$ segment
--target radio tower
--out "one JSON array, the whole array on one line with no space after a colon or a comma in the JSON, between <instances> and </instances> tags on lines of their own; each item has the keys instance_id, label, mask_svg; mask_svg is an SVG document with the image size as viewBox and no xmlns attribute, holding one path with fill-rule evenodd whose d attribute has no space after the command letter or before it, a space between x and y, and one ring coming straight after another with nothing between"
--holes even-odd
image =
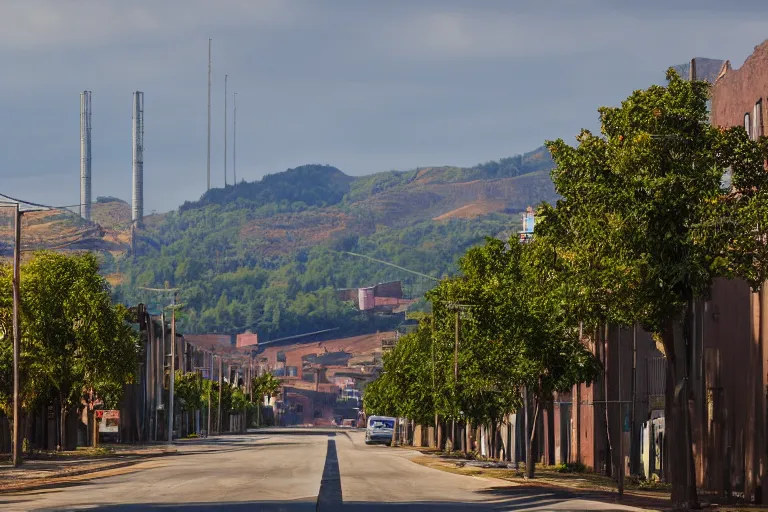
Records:
<instances>
[{"instance_id":1,"label":"radio tower","mask_svg":"<svg viewBox=\"0 0 768 512\"><path fill-rule=\"evenodd\" d=\"M211 177L210 173L211 167L211 86L212 80L211 57L211 43L212 41L209 37L208 54L208 98L207 113L208 117L207 136L207 190L210 190L211 184Z\"/></svg>"}]
</instances>

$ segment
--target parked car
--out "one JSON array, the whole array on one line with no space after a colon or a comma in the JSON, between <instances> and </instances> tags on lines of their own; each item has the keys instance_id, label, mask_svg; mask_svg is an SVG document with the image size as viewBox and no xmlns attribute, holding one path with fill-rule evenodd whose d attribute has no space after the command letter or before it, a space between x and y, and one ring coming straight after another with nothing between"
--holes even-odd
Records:
<instances>
[{"instance_id":1,"label":"parked car","mask_svg":"<svg viewBox=\"0 0 768 512\"><path fill-rule=\"evenodd\" d=\"M366 434L366 444L384 444L391 446L393 440L393 436L396 419L392 417L376 416L370 416L367 421Z\"/></svg>"}]
</instances>

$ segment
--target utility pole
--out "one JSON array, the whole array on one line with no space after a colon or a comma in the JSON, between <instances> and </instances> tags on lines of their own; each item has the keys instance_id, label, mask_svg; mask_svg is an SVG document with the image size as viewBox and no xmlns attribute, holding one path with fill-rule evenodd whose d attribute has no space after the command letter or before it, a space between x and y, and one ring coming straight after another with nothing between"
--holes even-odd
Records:
<instances>
[{"instance_id":1,"label":"utility pole","mask_svg":"<svg viewBox=\"0 0 768 512\"><path fill-rule=\"evenodd\" d=\"M207 128L207 190L210 190L211 186L211 176L210 172L211 164L211 89L212 79L211 56L211 49L212 39L209 37L208 54L208 98L207 113L208 117L207 119L208 123Z\"/></svg>"},{"instance_id":2,"label":"utility pole","mask_svg":"<svg viewBox=\"0 0 768 512\"><path fill-rule=\"evenodd\" d=\"M224 106L224 173L225 181L224 185L227 186L227 154L228 150L227 137L227 85L228 75L225 74L225 78L224 87L225 91Z\"/></svg>"},{"instance_id":3,"label":"utility pole","mask_svg":"<svg viewBox=\"0 0 768 512\"><path fill-rule=\"evenodd\" d=\"M447 309L456 313L455 322L455 335L454 358L454 401L457 400L458 366L458 353L460 329L460 314L470 308L475 307L475 305L467 304L448 303L446 306ZM455 414L452 423L451 442L453 451L455 450L456 428ZM455 402L454 405L458 405Z\"/></svg>"},{"instance_id":4,"label":"utility pole","mask_svg":"<svg viewBox=\"0 0 768 512\"><path fill-rule=\"evenodd\" d=\"M237 108L236 104L237 92L234 92L233 95L233 119L234 117L233 125L234 123L233 130L233 185L236 186L237 185L236 164L236 153L237 131Z\"/></svg>"},{"instance_id":5,"label":"utility pole","mask_svg":"<svg viewBox=\"0 0 768 512\"><path fill-rule=\"evenodd\" d=\"M619 436L618 445L619 456L618 493L620 499L623 496L625 471L624 462L624 406L621 388L622 360L621 359L621 325L617 326L617 332L618 382L619 418ZM606 402L606 408L609 406Z\"/></svg>"},{"instance_id":6,"label":"utility pole","mask_svg":"<svg viewBox=\"0 0 768 512\"><path fill-rule=\"evenodd\" d=\"M208 413L207 422L207 435L210 435L211 431L212 424L211 413L211 395L213 371L214 358L214 354L211 352L209 375L208 398L208 407L207 409Z\"/></svg>"},{"instance_id":7,"label":"utility pole","mask_svg":"<svg viewBox=\"0 0 768 512\"><path fill-rule=\"evenodd\" d=\"M164 361L166 356L165 349L165 313L164 309L172 309L182 305L176 305L175 300L179 288L157 288L141 287L142 290L158 293L172 293L172 304L164 308L161 314L161 326L162 334L161 343L158 347L158 370L159 370L157 386L158 394L158 399L161 399L162 393L164 366ZM172 441L173 407L174 367L175 345L175 326L172 326L172 334L174 338L171 343L171 357L169 383L169 409L167 413L169 418L168 425L169 425L168 442ZM158 427L157 409L156 411L155 428Z\"/></svg>"},{"instance_id":8,"label":"utility pole","mask_svg":"<svg viewBox=\"0 0 768 512\"><path fill-rule=\"evenodd\" d=\"M439 419L437 410L436 389L436 379L435 375L436 367L435 355L434 324L434 313L431 318L432 328L432 341L431 345L432 353L432 362L433 406L435 410L434 437L435 448L439 449L439 442L438 433Z\"/></svg>"},{"instance_id":9,"label":"utility pole","mask_svg":"<svg viewBox=\"0 0 768 512\"><path fill-rule=\"evenodd\" d=\"M19 429L20 419L20 403L19 392L20 388L19 377L20 351L20 327L19 320L20 298L20 280L19 276L20 272L21 214L18 202L15 206L14 219L14 240L13 273L12 283L13 293L12 327L13 331L13 430L12 434L13 452L13 467L19 466L21 462Z\"/></svg>"},{"instance_id":10,"label":"utility pole","mask_svg":"<svg viewBox=\"0 0 768 512\"><path fill-rule=\"evenodd\" d=\"M526 479L533 477L533 461L530 438L531 432L529 426L528 401L528 396L527 385L524 388L524 410L525 444L526 442L525 452L526 456L525 461L525 468L526 470L525 475Z\"/></svg>"},{"instance_id":11,"label":"utility pole","mask_svg":"<svg viewBox=\"0 0 768 512\"><path fill-rule=\"evenodd\" d=\"M458 398L457 397L458 369L458 351L459 341L460 325L459 310L455 310L455 335L454 358L454 399ZM452 451L456 451L455 441L456 435L455 414L452 423L452 431L451 435L452 439Z\"/></svg>"},{"instance_id":12,"label":"utility pole","mask_svg":"<svg viewBox=\"0 0 768 512\"><path fill-rule=\"evenodd\" d=\"M172 316L171 321L171 348L170 357L169 396L168 419L168 443L172 443L173 437L174 415L174 398L175 376L175 347L176 343L175 316L175 311L178 306L176 304L175 293L173 297L173 302L170 307Z\"/></svg>"},{"instance_id":13,"label":"utility pole","mask_svg":"<svg viewBox=\"0 0 768 512\"><path fill-rule=\"evenodd\" d=\"M217 428L217 434L221 434L222 419L221 416L223 384L223 357L219 356L219 384L218 403Z\"/></svg>"}]
</instances>

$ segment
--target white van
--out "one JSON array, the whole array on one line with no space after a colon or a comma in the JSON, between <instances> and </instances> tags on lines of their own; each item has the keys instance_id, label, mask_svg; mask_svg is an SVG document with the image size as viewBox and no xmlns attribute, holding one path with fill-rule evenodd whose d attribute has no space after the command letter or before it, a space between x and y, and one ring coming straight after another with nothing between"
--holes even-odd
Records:
<instances>
[{"instance_id":1,"label":"white van","mask_svg":"<svg viewBox=\"0 0 768 512\"><path fill-rule=\"evenodd\" d=\"M367 421L366 434L366 444L384 443L391 447L396 419L392 417L376 416L370 416Z\"/></svg>"}]
</instances>

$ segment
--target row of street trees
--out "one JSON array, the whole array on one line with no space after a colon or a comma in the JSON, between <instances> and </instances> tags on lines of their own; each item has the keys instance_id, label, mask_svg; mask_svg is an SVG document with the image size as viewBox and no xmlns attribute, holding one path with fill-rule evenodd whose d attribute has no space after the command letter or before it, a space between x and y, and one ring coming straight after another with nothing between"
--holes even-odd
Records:
<instances>
[{"instance_id":1,"label":"row of street trees","mask_svg":"<svg viewBox=\"0 0 768 512\"><path fill-rule=\"evenodd\" d=\"M220 399L218 382L205 379L197 372L190 372L184 373L177 370L175 384L175 397L178 401L179 409L185 414L197 411L206 411L206 415L211 415L211 425L218 425L218 417L219 403L221 403L221 411L225 411L249 414L256 412L255 425L261 426L261 409L260 405L264 397L272 397L280 390L280 381L270 373L265 373L252 379L250 393L247 386L239 386L233 383L222 387Z\"/></svg>"},{"instance_id":2,"label":"row of street trees","mask_svg":"<svg viewBox=\"0 0 768 512\"><path fill-rule=\"evenodd\" d=\"M99 264L92 254L70 256L49 252L38 252L20 267L20 319L21 327L19 368L20 378L20 399L23 418L43 405L57 402L60 408L58 434L60 450L67 443L66 417L74 411L100 399L108 408L117 406L125 384L133 382L137 367L139 348L137 334L128 323L128 309L112 303L109 285L98 273ZM12 417L13 390L12 267L3 263L0 267L0 409L12 422L21 420Z\"/></svg>"},{"instance_id":3,"label":"row of street trees","mask_svg":"<svg viewBox=\"0 0 768 512\"><path fill-rule=\"evenodd\" d=\"M537 211L536 239L526 246L489 239L484 247L471 249L460 262L462 277L444 280L429 296L434 312L415 334L401 338L398 346L385 358L383 375L368 387L365 397L366 412L410 417L425 424L432 413L450 419L462 416L472 422L493 422L521 406L521 390L532 391L537 410L556 392L596 378L601 368L579 339L577 326L581 323L589 333L608 323L623 325L638 324L656 336L667 358L665 416L673 505L683 508L697 506L687 387L693 300L706 299L715 277L743 278L758 292L768 276L768 173L765 168L768 151L767 139L751 140L742 127L724 129L708 124L708 83L683 80L670 69L667 85L636 91L617 108L600 108L601 134L581 130L575 148L560 140L546 143L556 164L551 176L561 199L554 205L542 204ZM461 326L458 380L453 374L453 340L457 302L470 306Z\"/></svg>"}]
</instances>

